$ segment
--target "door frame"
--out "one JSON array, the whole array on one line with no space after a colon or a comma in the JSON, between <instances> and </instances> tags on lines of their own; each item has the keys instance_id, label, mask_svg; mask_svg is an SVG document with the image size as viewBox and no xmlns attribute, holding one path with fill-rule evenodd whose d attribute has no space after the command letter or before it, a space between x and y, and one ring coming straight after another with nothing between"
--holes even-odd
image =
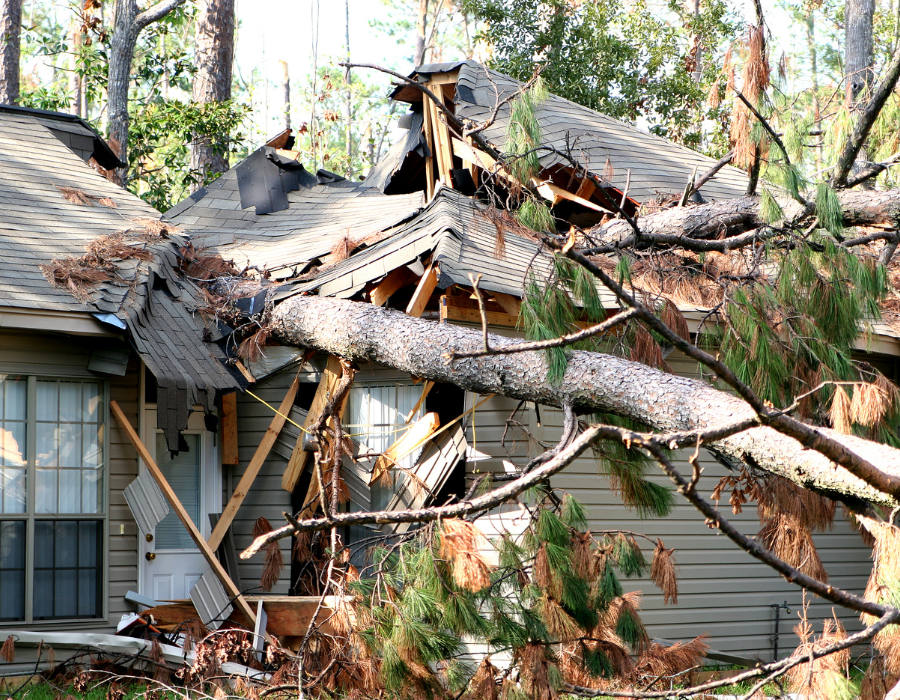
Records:
<instances>
[{"instance_id":1,"label":"door frame","mask_svg":"<svg viewBox=\"0 0 900 700\"><path fill-rule=\"evenodd\" d=\"M219 442L216 438L217 434L206 430L202 407L195 406L189 417L188 426L184 433L200 434L201 454L201 523L193 523L207 541L211 534L211 528L208 517L209 513L221 513L223 506L223 482ZM142 391L140 437L151 456L156 460L156 435L161 432L157 427L156 404L145 403ZM140 594L152 597L151 592L146 590L146 554L155 550L155 544L147 542L143 534L138 533L138 576L137 587ZM146 470L146 465L139 458L139 471L142 475ZM203 568L209 568L204 560ZM198 550L197 557L202 557Z\"/></svg>"}]
</instances>

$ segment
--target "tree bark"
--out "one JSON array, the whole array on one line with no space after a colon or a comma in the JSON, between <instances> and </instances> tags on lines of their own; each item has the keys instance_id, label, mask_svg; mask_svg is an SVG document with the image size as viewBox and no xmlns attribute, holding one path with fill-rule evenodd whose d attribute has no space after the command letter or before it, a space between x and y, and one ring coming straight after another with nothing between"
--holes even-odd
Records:
<instances>
[{"instance_id":1,"label":"tree bark","mask_svg":"<svg viewBox=\"0 0 900 700\"><path fill-rule=\"evenodd\" d=\"M22 11L23 0L0 0L0 104L17 104L20 96L20 42Z\"/></svg>"},{"instance_id":2,"label":"tree bark","mask_svg":"<svg viewBox=\"0 0 900 700\"><path fill-rule=\"evenodd\" d=\"M419 0L419 6L416 27L417 28L416 41L413 59L414 67L418 67L425 62L427 26L428 4L428 0Z\"/></svg>"},{"instance_id":3,"label":"tree bark","mask_svg":"<svg viewBox=\"0 0 900 700\"><path fill-rule=\"evenodd\" d=\"M142 12L138 11L137 0L116 0L114 28L110 42L107 91L108 105L108 142L121 161L127 164L127 155L129 120L128 101L131 69L135 49L139 33L148 25L159 20L184 3L187 0L163 0ZM127 183L127 167L116 169L113 174L114 181L123 186Z\"/></svg>"},{"instance_id":4,"label":"tree bark","mask_svg":"<svg viewBox=\"0 0 900 700\"><path fill-rule=\"evenodd\" d=\"M282 343L316 349L357 361L372 362L436 382L447 382L480 394L492 393L552 406L572 405L579 413L608 412L633 419L661 431L705 430L755 417L751 408L739 398L691 378L668 374L646 366L606 354L572 351L565 376L557 386L548 382L545 355L540 351L448 361L447 352L476 352L484 347L480 331L413 318L399 312L367 304L315 297L293 296L276 306L272 315L273 333ZM852 504L862 502L894 506L895 500L797 441L770 428L756 427L710 444L706 447L731 464L745 464L785 477L798 484ZM818 429L888 474L900 477L900 450L825 429ZM490 336L492 348L516 343L509 338Z\"/></svg>"},{"instance_id":5,"label":"tree bark","mask_svg":"<svg viewBox=\"0 0 900 700\"><path fill-rule=\"evenodd\" d=\"M639 218L638 225L647 243L684 244L684 238L721 242L720 238L733 237L760 227L764 224L759 215L759 197L745 197L691 207L677 207ZM843 208L845 226L887 225L895 228L900 227L900 190L876 191L843 190L837 193ZM591 237L601 243L611 246L633 245L633 230L626 221L615 219L592 230ZM803 207L794 201L781 202L786 218L791 219L804 213Z\"/></svg>"},{"instance_id":6,"label":"tree bark","mask_svg":"<svg viewBox=\"0 0 900 700\"><path fill-rule=\"evenodd\" d=\"M875 6L875 0L845 0L845 65L847 105L861 118L862 100L867 98L874 79L873 67L874 59L873 34L873 25ZM857 153L853 168L854 172L866 166L868 159L864 145Z\"/></svg>"},{"instance_id":7,"label":"tree bark","mask_svg":"<svg viewBox=\"0 0 900 700\"><path fill-rule=\"evenodd\" d=\"M192 102L200 104L228 101L231 97L232 74L234 51L235 13L234 0L203 0L200 4L200 9L196 25L196 71L192 92ZM197 174L198 180L192 187L193 191L213 177L228 170L228 145L227 134L223 134L217 139L195 134L191 151L191 171Z\"/></svg>"}]
</instances>

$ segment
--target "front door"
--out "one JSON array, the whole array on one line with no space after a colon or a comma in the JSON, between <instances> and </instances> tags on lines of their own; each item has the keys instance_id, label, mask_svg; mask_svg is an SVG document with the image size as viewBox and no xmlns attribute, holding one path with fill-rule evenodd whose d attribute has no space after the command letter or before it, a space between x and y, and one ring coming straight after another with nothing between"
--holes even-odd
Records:
<instances>
[{"instance_id":1,"label":"front door","mask_svg":"<svg viewBox=\"0 0 900 700\"><path fill-rule=\"evenodd\" d=\"M221 478L212 435L203 429L202 414L191 416L189 430L182 433L189 449L172 456L167 447L164 435L151 427L145 443L165 477L199 530L207 539L210 535L209 512L221 512ZM169 514L156 526L152 541L142 540L142 593L158 601L180 600L189 598L190 591L207 568L205 561L174 511L170 510ZM146 426L156 426L156 410L147 410Z\"/></svg>"}]
</instances>

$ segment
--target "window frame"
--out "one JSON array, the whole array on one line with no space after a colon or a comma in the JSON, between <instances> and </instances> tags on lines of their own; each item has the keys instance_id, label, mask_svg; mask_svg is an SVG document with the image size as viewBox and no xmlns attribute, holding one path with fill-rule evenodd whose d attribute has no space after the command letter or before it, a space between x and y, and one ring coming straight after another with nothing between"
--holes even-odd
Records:
<instances>
[{"instance_id":1,"label":"window frame","mask_svg":"<svg viewBox=\"0 0 900 700\"><path fill-rule=\"evenodd\" d=\"M64 625L68 628L75 626L95 626L109 622L109 607L108 592L109 588L110 544L109 530L110 510L110 418L109 405L110 393L109 380L98 376L80 375L37 374L29 372L5 371L1 373L26 377L26 450L28 455L26 471L26 513L0 513L0 521L22 521L26 522L25 539L25 584L24 617L19 620L0 621L0 628L28 626L45 626ZM100 495L103 504L100 512L91 514L77 513L36 513L36 508L37 388L38 380L51 380L90 383L99 385L100 404L99 408L102 437L99 442L102 452L102 472L100 478ZM100 523L101 564L99 568L100 608L95 617L74 617L70 618L34 619L35 546L35 525L36 521L92 521Z\"/></svg>"}]
</instances>

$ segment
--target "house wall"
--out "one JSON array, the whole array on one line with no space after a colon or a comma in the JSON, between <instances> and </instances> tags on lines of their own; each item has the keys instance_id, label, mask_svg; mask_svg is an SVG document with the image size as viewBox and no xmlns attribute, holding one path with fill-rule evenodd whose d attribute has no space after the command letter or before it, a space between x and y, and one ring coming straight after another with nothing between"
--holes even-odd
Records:
<instances>
[{"instance_id":1,"label":"house wall","mask_svg":"<svg viewBox=\"0 0 900 700\"><path fill-rule=\"evenodd\" d=\"M108 485L107 498L109 518L107 536L107 615L101 619L70 622L37 622L30 629L53 630L59 629L102 632L113 631L122 614L134 610L123 598L127 590L137 590L137 535L136 526L122 494L123 490L138 473L137 455L112 417L107 413L106 425L109 437L107 445ZM21 332L4 329L0 331L0 373L24 373L50 377L78 377L107 379L110 399L117 401L133 425L137 425L139 362L135 355L130 359L125 376L111 376L94 373L87 369L91 350L110 347L110 339ZM23 623L10 622L0 625L0 629L22 629Z\"/></svg>"},{"instance_id":2,"label":"house wall","mask_svg":"<svg viewBox=\"0 0 900 700\"><path fill-rule=\"evenodd\" d=\"M608 477L598 475L597 461L585 455L552 479L552 486L569 492L586 506L591 530L625 529L662 539L667 548L674 548L679 577L679 604L664 606L662 595L648 578L623 580L624 589L644 591L642 617L652 637L676 641L708 632L712 649L752 659L772 660L772 635L775 629L773 605L787 601L793 613L789 616L782 611L780 653L794 645L796 638L792 633L802 601L801 591L739 549L723 535L705 526L703 516L677 495L674 511L666 518L641 520L636 513L623 507L619 498L610 490ZM466 431L470 445L476 437L478 450L495 456L492 460L467 464L467 471L503 471L501 459L508 458L520 465L536 452L535 444L526 445L524 430L511 428L507 435L507 447L501 445L503 430L518 402L504 397L494 397L477 410ZM815 535L816 545L832 583L861 595L871 569L870 551L839 511L832 531ZM517 416L538 439L553 440L561 433L562 412L546 407L540 407L541 427L531 403L525 413ZM699 489L707 498L727 470L703 450L699 459L704 472ZM726 517L751 537L760 530L755 507L749 504L741 515L733 515L725 497L721 504ZM490 537L503 524L518 529L522 526L514 521L515 508L502 517L495 514L479 522ZM670 356L666 361L679 374L696 375L696 367L685 357ZM809 618L818 621L831 615L832 606L818 599L812 599ZM837 608L848 631L861 628L857 616ZM690 474L689 453L682 453L675 463L684 473ZM672 484L658 469L651 469L651 480L668 487ZM654 548L648 541L637 538L649 562ZM484 397L470 397L476 402Z\"/></svg>"}]
</instances>

